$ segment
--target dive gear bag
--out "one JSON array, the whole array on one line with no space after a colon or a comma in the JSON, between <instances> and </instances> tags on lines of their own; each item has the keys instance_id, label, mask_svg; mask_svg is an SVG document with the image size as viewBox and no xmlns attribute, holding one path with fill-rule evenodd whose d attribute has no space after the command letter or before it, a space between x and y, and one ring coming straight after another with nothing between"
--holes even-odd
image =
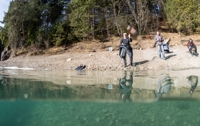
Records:
<instances>
[{"instance_id":1,"label":"dive gear bag","mask_svg":"<svg viewBox=\"0 0 200 126\"><path fill-rule=\"evenodd\" d=\"M125 58L126 56L127 48L124 46L120 46L120 53L119 54L121 58Z\"/></svg>"}]
</instances>

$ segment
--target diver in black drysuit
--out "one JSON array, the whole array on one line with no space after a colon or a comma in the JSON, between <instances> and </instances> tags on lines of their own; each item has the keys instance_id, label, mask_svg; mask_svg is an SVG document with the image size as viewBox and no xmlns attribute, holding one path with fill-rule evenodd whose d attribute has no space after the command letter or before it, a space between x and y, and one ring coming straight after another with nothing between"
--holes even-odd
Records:
<instances>
[{"instance_id":1,"label":"diver in black drysuit","mask_svg":"<svg viewBox=\"0 0 200 126\"><path fill-rule=\"evenodd\" d=\"M127 73L125 70L124 77L119 80L119 84L120 96L120 100L124 101L125 102L127 101L125 100L131 101L130 97L133 81L133 72L130 72L129 78L127 80Z\"/></svg>"},{"instance_id":2,"label":"diver in black drysuit","mask_svg":"<svg viewBox=\"0 0 200 126\"><path fill-rule=\"evenodd\" d=\"M132 48L130 44L131 41L132 43L132 39L130 37L130 33L127 38L127 34L125 33L123 33L123 37L120 42L119 53L120 57L123 58L124 62L124 67L127 67L126 54L127 53L128 53L130 60L130 64L132 67L133 63L133 55Z\"/></svg>"}]
</instances>

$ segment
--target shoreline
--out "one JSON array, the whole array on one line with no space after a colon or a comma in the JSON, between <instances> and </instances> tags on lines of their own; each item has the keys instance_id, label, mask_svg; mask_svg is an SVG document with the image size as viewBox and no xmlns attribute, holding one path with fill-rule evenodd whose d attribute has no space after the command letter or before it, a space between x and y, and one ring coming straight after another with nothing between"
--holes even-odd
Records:
<instances>
[{"instance_id":1,"label":"shoreline","mask_svg":"<svg viewBox=\"0 0 200 126\"><path fill-rule=\"evenodd\" d=\"M170 47L170 51L174 52L172 53L166 54L167 60L163 60L157 57L157 48L149 48L142 50L133 50L133 62L136 63L136 66L129 66L125 68L123 66L123 62L120 58L118 54L118 51L109 51L87 52L73 52L65 51L64 53L55 55L43 55L31 56L27 54L10 58L8 60L0 62L0 67L9 67L28 68L32 68L36 70L74 70L80 65L86 65L86 68L83 70L90 70L94 71L96 70L105 71L132 70L140 71L153 70L176 70L193 69L200 68L200 58L195 56L191 56L188 52L187 48L185 46L179 45L180 46L176 46ZM129 64L129 58L127 55L127 64ZM196 47L199 48L199 46Z\"/></svg>"}]
</instances>

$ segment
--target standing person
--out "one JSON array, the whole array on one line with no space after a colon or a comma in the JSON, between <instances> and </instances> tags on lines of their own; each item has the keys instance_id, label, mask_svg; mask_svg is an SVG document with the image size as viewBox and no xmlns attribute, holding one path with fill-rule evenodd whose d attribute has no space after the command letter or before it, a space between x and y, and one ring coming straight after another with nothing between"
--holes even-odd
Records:
<instances>
[{"instance_id":1,"label":"standing person","mask_svg":"<svg viewBox=\"0 0 200 126\"><path fill-rule=\"evenodd\" d=\"M123 57L124 63L124 67L127 67L126 55L126 51L128 53L130 60L130 64L132 67L133 63L133 55L132 48L130 44L131 41L132 43L132 39L130 37L130 33L127 37L127 33L123 33L123 37L120 41L120 49L118 50L120 50L119 54L122 59Z\"/></svg>"},{"instance_id":2,"label":"standing person","mask_svg":"<svg viewBox=\"0 0 200 126\"><path fill-rule=\"evenodd\" d=\"M154 38L154 40L158 48L158 54L160 58L166 60L165 55L163 44L164 39L163 38L160 34L158 30L157 33L157 34Z\"/></svg>"}]
</instances>

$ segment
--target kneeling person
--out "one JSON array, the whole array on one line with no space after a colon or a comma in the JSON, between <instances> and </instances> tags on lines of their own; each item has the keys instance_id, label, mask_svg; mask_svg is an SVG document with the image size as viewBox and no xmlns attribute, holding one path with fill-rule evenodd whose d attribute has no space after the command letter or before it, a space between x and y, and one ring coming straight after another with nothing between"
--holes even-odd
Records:
<instances>
[{"instance_id":1,"label":"kneeling person","mask_svg":"<svg viewBox=\"0 0 200 126\"><path fill-rule=\"evenodd\" d=\"M192 39L190 38L187 44L187 46L191 55L194 56L192 55L198 56L199 55L197 51L197 48Z\"/></svg>"}]
</instances>

